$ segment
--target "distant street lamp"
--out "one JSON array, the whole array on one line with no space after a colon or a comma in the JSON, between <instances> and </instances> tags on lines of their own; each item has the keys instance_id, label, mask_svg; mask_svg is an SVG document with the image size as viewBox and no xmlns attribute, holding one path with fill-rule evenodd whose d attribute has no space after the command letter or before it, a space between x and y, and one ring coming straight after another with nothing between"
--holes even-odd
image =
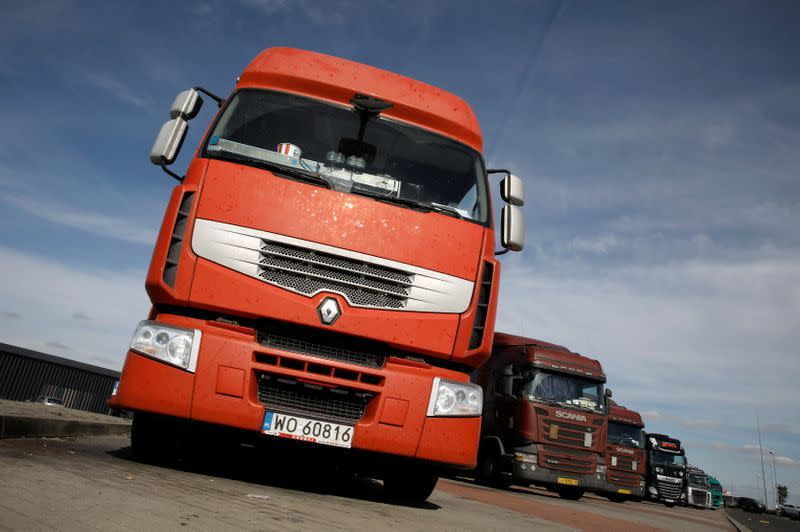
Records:
<instances>
[{"instance_id":1,"label":"distant street lamp","mask_svg":"<svg viewBox=\"0 0 800 532\"><path fill-rule=\"evenodd\" d=\"M775 498L775 507L777 510L778 500L778 495L777 486L778 484L776 476L775 453L773 450L769 450L770 455L772 455L773 475L774 486Z\"/></svg>"}]
</instances>

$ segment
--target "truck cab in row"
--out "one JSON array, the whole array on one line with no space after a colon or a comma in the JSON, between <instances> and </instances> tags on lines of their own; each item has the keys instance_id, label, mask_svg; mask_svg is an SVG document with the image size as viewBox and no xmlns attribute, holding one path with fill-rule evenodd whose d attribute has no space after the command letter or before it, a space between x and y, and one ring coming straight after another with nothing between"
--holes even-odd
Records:
<instances>
[{"instance_id":1,"label":"truck cab in row","mask_svg":"<svg viewBox=\"0 0 800 532\"><path fill-rule=\"evenodd\" d=\"M686 499L686 461L685 452L680 441L663 434L647 433L645 438L647 455L646 492L649 499L662 502L667 506L674 506L678 504L684 504Z\"/></svg>"},{"instance_id":2,"label":"truck cab in row","mask_svg":"<svg viewBox=\"0 0 800 532\"><path fill-rule=\"evenodd\" d=\"M484 390L484 413L481 431L477 476L485 482L497 486L513 484L543 486L568 499L578 499L586 490L595 491L604 484L607 467L602 455L605 438L608 392L604 386L606 378L599 361L575 353L562 346L534 339L496 332L492 356L472 377Z\"/></svg>"},{"instance_id":3,"label":"truck cab in row","mask_svg":"<svg viewBox=\"0 0 800 532\"><path fill-rule=\"evenodd\" d=\"M343 59L292 48L271 48L260 53L243 71L231 93L223 98L199 86L178 94L151 151L150 160L178 181L168 202L145 282L153 310L135 329L119 384L109 406L133 411L132 446L135 455L146 457L172 454L189 432L178 429L189 423L236 429L264 440L281 438L336 448L380 478L389 494L422 501L433 491L440 467L472 468L476 464L483 403L482 389L469 381L469 373L490 358L501 268L495 253L523 249L523 182L504 169L487 169L482 155L483 139L475 113L465 101L445 90L387 71ZM183 176L171 169L185 139L189 121L197 116L205 96L219 108ZM502 175L501 249L496 251L490 180L493 175Z\"/></svg>"},{"instance_id":4,"label":"truck cab in row","mask_svg":"<svg viewBox=\"0 0 800 532\"><path fill-rule=\"evenodd\" d=\"M645 497L645 476L647 460L645 445L644 423L639 412L626 408L611 401L607 420L606 439L604 449L605 464L606 470L605 485L598 491L613 501L620 502L629 499L639 500Z\"/></svg>"}]
</instances>

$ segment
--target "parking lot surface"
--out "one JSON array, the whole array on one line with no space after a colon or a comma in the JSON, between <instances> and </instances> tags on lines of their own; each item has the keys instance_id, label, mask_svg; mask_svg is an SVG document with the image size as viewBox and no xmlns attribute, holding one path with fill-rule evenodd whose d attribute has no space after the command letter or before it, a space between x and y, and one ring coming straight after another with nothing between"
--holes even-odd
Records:
<instances>
[{"instance_id":1,"label":"parking lot surface","mask_svg":"<svg viewBox=\"0 0 800 532\"><path fill-rule=\"evenodd\" d=\"M725 511L739 523L755 531L760 530L789 531L796 531L800 530L800 520L792 520L788 518L765 513L761 514L746 512L738 508L730 508Z\"/></svg>"},{"instance_id":2,"label":"parking lot surface","mask_svg":"<svg viewBox=\"0 0 800 532\"><path fill-rule=\"evenodd\" d=\"M590 495L577 502L562 500L545 491L530 489L500 491L457 480L441 480L428 502L414 507L385 500L381 483L298 458L264 456L255 449L242 447L233 461L211 456L204 467L185 469L144 464L131 460L128 438L121 436L97 436L73 439L9 439L0 441L0 529L16 530L77 529L130 530L233 530L378 529L438 530L733 530L721 512L677 508L669 509L649 503L616 504Z\"/></svg>"}]
</instances>

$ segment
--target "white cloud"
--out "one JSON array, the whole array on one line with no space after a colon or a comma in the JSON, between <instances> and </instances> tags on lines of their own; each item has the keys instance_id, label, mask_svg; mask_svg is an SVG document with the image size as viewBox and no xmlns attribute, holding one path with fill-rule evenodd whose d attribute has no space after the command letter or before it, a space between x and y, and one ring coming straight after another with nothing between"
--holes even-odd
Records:
<instances>
[{"instance_id":1,"label":"white cloud","mask_svg":"<svg viewBox=\"0 0 800 532\"><path fill-rule=\"evenodd\" d=\"M682 425L693 428L702 429L710 428L715 426L718 424L713 421L705 419L697 419L695 420L691 420L683 422Z\"/></svg>"},{"instance_id":2,"label":"white cloud","mask_svg":"<svg viewBox=\"0 0 800 532\"><path fill-rule=\"evenodd\" d=\"M647 402L661 412L669 406L726 403L739 406L778 405L795 394L796 384L784 369L793 366L800 308L800 251L765 251L761 254L731 259L686 260L654 265L629 265L575 272L572 262L555 257L544 257L545 268L528 267L521 259L505 261L496 329L549 340L601 360L606 370L610 387L617 381L625 382L625 389L614 389L622 405L637 408L631 401Z\"/></svg>"},{"instance_id":3,"label":"white cloud","mask_svg":"<svg viewBox=\"0 0 800 532\"><path fill-rule=\"evenodd\" d=\"M61 350L60 354L85 362L106 365L112 369L121 369L129 338L136 323L147 315L149 302L143 286L145 271L116 272L100 268L87 267L79 269L55 262L52 254L42 256L32 255L0 246L0 278L14 281L0 283L0 300L9 311L19 315L17 320L0 320L0 336L3 342L46 352ZM91 309L93 320L75 320L75 306Z\"/></svg>"},{"instance_id":4,"label":"white cloud","mask_svg":"<svg viewBox=\"0 0 800 532\"><path fill-rule=\"evenodd\" d=\"M44 201L23 196L7 196L4 200L30 214L57 224L78 229L101 236L140 244L151 245L155 242L155 233L144 226L132 221L106 215L76 209L53 201Z\"/></svg>"},{"instance_id":5,"label":"white cloud","mask_svg":"<svg viewBox=\"0 0 800 532\"><path fill-rule=\"evenodd\" d=\"M122 102L147 110L151 108L150 103L138 93L129 86L108 74L87 69L74 69L73 75L76 73L81 74L82 81L103 91Z\"/></svg>"}]
</instances>

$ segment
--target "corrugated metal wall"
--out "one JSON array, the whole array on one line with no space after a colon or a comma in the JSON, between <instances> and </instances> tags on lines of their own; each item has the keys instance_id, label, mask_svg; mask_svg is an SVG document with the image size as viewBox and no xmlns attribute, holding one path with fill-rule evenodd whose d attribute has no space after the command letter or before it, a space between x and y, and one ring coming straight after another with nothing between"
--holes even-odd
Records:
<instances>
[{"instance_id":1,"label":"corrugated metal wall","mask_svg":"<svg viewBox=\"0 0 800 532\"><path fill-rule=\"evenodd\" d=\"M50 396L62 399L66 407L99 413L109 413L105 401L111 394L120 374L111 370L59 357L0 343L0 398L19 401L32 400L39 396Z\"/></svg>"}]
</instances>

